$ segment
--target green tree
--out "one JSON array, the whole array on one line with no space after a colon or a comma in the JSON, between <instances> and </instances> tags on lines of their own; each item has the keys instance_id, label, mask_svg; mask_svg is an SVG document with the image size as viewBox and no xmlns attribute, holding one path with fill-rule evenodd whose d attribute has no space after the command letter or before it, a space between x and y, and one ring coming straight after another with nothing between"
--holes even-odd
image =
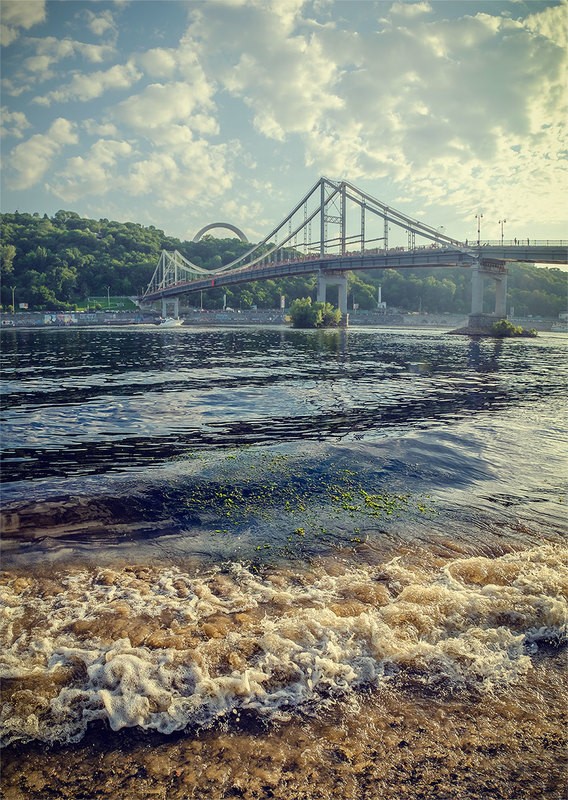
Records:
<instances>
[{"instance_id":1,"label":"green tree","mask_svg":"<svg viewBox=\"0 0 568 800\"><path fill-rule=\"evenodd\" d=\"M312 302L311 298L307 297L294 300L290 308L290 315L292 322L294 328L308 328L337 327L341 320L341 312L328 303Z\"/></svg>"},{"instance_id":2,"label":"green tree","mask_svg":"<svg viewBox=\"0 0 568 800\"><path fill-rule=\"evenodd\" d=\"M318 327L322 320L322 313L321 308L318 308L316 304L313 304L311 298L307 297L294 300L290 307L290 315L292 322L293 328L314 328Z\"/></svg>"}]
</instances>

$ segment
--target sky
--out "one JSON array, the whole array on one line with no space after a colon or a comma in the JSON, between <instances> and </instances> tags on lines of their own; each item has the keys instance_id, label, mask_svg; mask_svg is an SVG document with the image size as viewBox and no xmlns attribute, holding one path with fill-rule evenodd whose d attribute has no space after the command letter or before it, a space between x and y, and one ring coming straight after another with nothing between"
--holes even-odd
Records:
<instances>
[{"instance_id":1,"label":"sky","mask_svg":"<svg viewBox=\"0 0 568 800\"><path fill-rule=\"evenodd\" d=\"M348 180L383 202L460 240L474 240L479 222L483 239L499 239L503 219L505 238L568 239L567 168L568 2L562 0L233 0L80 0L1 0L1 82L2 210L53 215L60 208L88 217L151 225L183 240L192 238L202 226L219 221L235 224L256 242L272 230L321 176Z\"/></svg>"}]
</instances>

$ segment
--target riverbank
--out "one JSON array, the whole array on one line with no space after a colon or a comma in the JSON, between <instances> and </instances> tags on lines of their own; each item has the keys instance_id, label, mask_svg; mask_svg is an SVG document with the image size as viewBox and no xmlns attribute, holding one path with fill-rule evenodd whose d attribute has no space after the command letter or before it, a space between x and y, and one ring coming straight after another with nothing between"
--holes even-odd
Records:
<instances>
[{"instance_id":1,"label":"riverbank","mask_svg":"<svg viewBox=\"0 0 568 800\"><path fill-rule=\"evenodd\" d=\"M87 327L159 324L159 317L156 311L138 311L98 312L18 312L14 314L0 314L0 324L2 328L34 328L43 327L52 328ZM460 329L467 325L468 319L464 314L391 313L380 313L379 311L349 310L349 326L407 327ZM257 325L280 326L289 324L286 310L248 310L239 312L221 311L203 311L191 309L180 312L186 326L234 326ZM512 322L517 325L542 331L550 331L558 321L554 319L512 318Z\"/></svg>"}]
</instances>

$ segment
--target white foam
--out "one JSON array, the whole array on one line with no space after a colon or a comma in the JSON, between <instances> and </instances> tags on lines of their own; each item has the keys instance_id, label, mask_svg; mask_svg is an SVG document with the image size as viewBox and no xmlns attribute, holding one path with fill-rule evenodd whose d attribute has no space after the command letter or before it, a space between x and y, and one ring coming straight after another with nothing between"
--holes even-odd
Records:
<instances>
[{"instance_id":1,"label":"white foam","mask_svg":"<svg viewBox=\"0 0 568 800\"><path fill-rule=\"evenodd\" d=\"M22 682L1 713L4 741L38 739L46 741L79 740L92 720L106 720L113 730L135 726L167 733L193 725L208 725L246 709L268 719L277 718L302 705L315 708L399 675L416 685L443 686L453 691L469 688L492 692L521 679L531 667L530 653L542 640L557 641L566 636L566 553L550 546L492 559L458 559L437 570L392 562L379 568L314 568L308 576L284 570L262 577L242 565L192 577L177 568L85 571L64 576L53 594L42 589L42 579L29 579L26 585L8 576L3 592L6 602L1 618L4 647L0 675ZM22 692L33 685L32 700Z\"/></svg>"}]
</instances>

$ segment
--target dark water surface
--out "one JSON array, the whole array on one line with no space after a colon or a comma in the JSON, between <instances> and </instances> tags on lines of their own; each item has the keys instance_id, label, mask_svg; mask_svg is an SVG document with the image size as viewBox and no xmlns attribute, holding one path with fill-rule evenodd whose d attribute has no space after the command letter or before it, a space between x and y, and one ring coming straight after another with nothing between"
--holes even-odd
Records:
<instances>
[{"instance_id":1,"label":"dark water surface","mask_svg":"<svg viewBox=\"0 0 568 800\"><path fill-rule=\"evenodd\" d=\"M429 330L296 331L283 329L128 329L2 331L3 712L4 786L8 798L323 798L562 798L565 786L565 737L566 535L568 336L544 333L534 340L480 341Z\"/></svg>"}]
</instances>

